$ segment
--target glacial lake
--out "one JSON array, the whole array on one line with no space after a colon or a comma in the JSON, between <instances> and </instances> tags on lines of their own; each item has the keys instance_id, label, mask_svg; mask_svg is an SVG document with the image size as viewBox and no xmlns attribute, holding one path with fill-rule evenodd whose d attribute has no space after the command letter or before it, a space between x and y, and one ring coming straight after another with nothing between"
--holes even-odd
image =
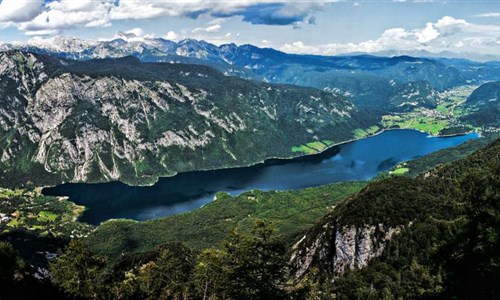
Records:
<instances>
[{"instance_id":1,"label":"glacial lake","mask_svg":"<svg viewBox=\"0 0 500 300\"><path fill-rule=\"evenodd\" d=\"M297 189L344 181L371 179L380 172L388 170L400 162L416 158L439 150L458 145L468 140L478 138L477 133L448 137L430 137L425 133L412 130L391 130L372 137L336 146L320 154L291 159L269 160L256 166L208 171L201 171L182 173L172 177L161 178L155 185L146 187L134 187L118 182L98 184L75 184L71 183L43 189L43 195L60 196L68 196L70 200L87 208L80 220L94 225L110 219L125 218L142 221L177 214L199 208L213 200L216 193L221 191L236 195L249 190L282 190Z\"/></svg>"}]
</instances>

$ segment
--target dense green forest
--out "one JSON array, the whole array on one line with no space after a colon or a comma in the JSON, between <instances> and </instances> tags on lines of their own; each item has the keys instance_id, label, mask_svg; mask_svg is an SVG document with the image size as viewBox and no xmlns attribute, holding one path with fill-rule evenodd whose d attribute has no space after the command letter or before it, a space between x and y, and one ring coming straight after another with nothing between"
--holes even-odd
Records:
<instances>
[{"instance_id":1,"label":"dense green forest","mask_svg":"<svg viewBox=\"0 0 500 300\"><path fill-rule=\"evenodd\" d=\"M500 180L500 167L497 156L496 160L483 171L471 170L457 181L461 189L449 192L450 202L447 206L433 206L433 213L421 216L399 236L392 241L381 257L374 260L365 269L348 272L333 285L322 285L341 299L419 298L489 299L497 299L500 295L498 284L500 277L500 223L499 219L500 209L500 196L499 192Z\"/></svg>"},{"instance_id":2,"label":"dense green forest","mask_svg":"<svg viewBox=\"0 0 500 300\"><path fill-rule=\"evenodd\" d=\"M408 299L421 298L497 299L500 295L499 282L500 268L500 139L485 148L457 161L440 166L415 178L395 176L374 181L338 205L305 234L309 238L328 233L325 224L331 223L358 226L369 224L404 225L404 229L389 241L381 256L373 259L362 270L349 270L341 276L334 274L326 258L315 261L302 278L295 277L289 259L294 247L289 246L298 239L289 234L279 234L284 226L249 218L252 230L243 231L235 229L219 243L206 249L193 248L180 243L166 243L146 252L124 253L118 258L90 249L86 239L74 239L49 265L53 277L50 285L40 283L35 286L45 293L54 293L54 297L65 297L99 299L278 299L282 298L301 299ZM3 243L1 247L2 285L10 288L3 291L18 292L31 278L27 273L28 267L9 244ZM337 189L335 185L323 187L324 192ZM312 196L311 190L298 192ZM267 193L271 198L277 194Z\"/></svg>"},{"instance_id":3,"label":"dense green forest","mask_svg":"<svg viewBox=\"0 0 500 300\"><path fill-rule=\"evenodd\" d=\"M217 194L217 199L201 208L190 212L165 218L140 222L128 220L113 220L103 223L90 235L88 243L95 252L114 258L126 252L150 251L167 242L181 242L194 249L199 250L210 247L218 247L231 230L236 229L246 232L256 220L265 220L272 223L276 227L278 236L286 241L295 241L301 233L312 226L321 217L332 210L335 204L364 187L367 182L347 182L294 191L252 191L244 193L236 197L232 197L224 193Z\"/></svg>"}]
</instances>

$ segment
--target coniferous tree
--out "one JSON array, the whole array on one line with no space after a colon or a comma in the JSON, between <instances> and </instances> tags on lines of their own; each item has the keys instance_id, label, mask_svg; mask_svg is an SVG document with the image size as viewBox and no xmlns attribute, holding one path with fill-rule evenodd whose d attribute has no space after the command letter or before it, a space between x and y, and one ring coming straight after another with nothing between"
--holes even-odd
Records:
<instances>
[{"instance_id":1,"label":"coniferous tree","mask_svg":"<svg viewBox=\"0 0 500 300\"><path fill-rule=\"evenodd\" d=\"M227 289L230 278L230 271L228 267L228 255L226 251L215 249L206 249L199 254L194 272L194 276L193 280L199 296L203 299L227 299Z\"/></svg>"},{"instance_id":2,"label":"coniferous tree","mask_svg":"<svg viewBox=\"0 0 500 300\"><path fill-rule=\"evenodd\" d=\"M71 296L92 299L97 299L101 297L104 292L102 284L102 280L103 270L107 263L104 258L93 253L83 241L79 240L72 240L66 248L64 252L59 254L50 264L50 270L54 283L62 289L66 293Z\"/></svg>"},{"instance_id":3,"label":"coniferous tree","mask_svg":"<svg viewBox=\"0 0 500 300\"><path fill-rule=\"evenodd\" d=\"M462 234L458 236L456 243L456 250L451 257L451 267L450 288L452 294L457 294L465 298L473 299L495 299L500 297L500 254L500 165L494 164L489 172L479 171L470 172L461 182L463 193L462 199L465 204L465 211L468 222L464 226Z\"/></svg>"},{"instance_id":4,"label":"coniferous tree","mask_svg":"<svg viewBox=\"0 0 500 300\"><path fill-rule=\"evenodd\" d=\"M140 267L138 274L138 282L141 292L149 299L186 299L190 293L190 283L194 266L194 257L192 251L188 248L181 244L176 244L160 249L158 257L154 260Z\"/></svg>"},{"instance_id":5,"label":"coniferous tree","mask_svg":"<svg viewBox=\"0 0 500 300\"><path fill-rule=\"evenodd\" d=\"M17 281L21 280L23 277L23 271L25 267L24 261L20 258L15 250L10 243L4 242L0 242L0 286L5 288L9 287Z\"/></svg>"},{"instance_id":6,"label":"coniferous tree","mask_svg":"<svg viewBox=\"0 0 500 300\"><path fill-rule=\"evenodd\" d=\"M282 288L285 283L285 273L284 273L286 261L284 257L285 251L285 247L283 243L278 240L273 235L275 229L261 221L257 221L255 225L251 236L243 236L234 231L230 240L225 243L225 250L229 256L228 267L230 271L230 285L228 293L231 298L238 299L278 299L283 297L283 293Z\"/></svg>"}]
</instances>

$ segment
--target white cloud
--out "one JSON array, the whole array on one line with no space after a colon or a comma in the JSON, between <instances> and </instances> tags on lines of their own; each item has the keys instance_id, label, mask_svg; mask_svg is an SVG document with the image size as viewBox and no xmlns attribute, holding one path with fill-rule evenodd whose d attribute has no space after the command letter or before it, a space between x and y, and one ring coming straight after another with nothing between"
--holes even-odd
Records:
<instances>
[{"instance_id":1,"label":"white cloud","mask_svg":"<svg viewBox=\"0 0 500 300\"><path fill-rule=\"evenodd\" d=\"M71 0L52 1L46 4L47 9L42 12L31 19L24 22L20 22L16 24L17 28L23 31L28 35L36 35L37 32L44 33L56 32L58 33L62 30L74 28L81 26L86 27L103 27L111 25L108 13L112 3L108 1L100 1L96 2L91 0L81 0L77 1Z\"/></svg>"},{"instance_id":2,"label":"white cloud","mask_svg":"<svg viewBox=\"0 0 500 300\"><path fill-rule=\"evenodd\" d=\"M48 8L65 12L89 11L90 11L94 10L96 1L90 0L59 0L61 1L57 1L49 2L47 5Z\"/></svg>"},{"instance_id":3,"label":"white cloud","mask_svg":"<svg viewBox=\"0 0 500 300\"><path fill-rule=\"evenodd\" d=\"M221 28L222 28L220 24L214 24L216 25L211 25L207 27L198 27L192 30L192 33L206 32L211 33L215 32L219 32Z\"/></svg>"},{"instance_id":4,"label":"white cloud","mask_svg":"<svg viewBox=\"0 0 500 300\"><path fill-rule=\"evenodd\" d=\"M59 30L51 29L44 29L42 30L25 31L25 35L30 36L34 36L38 37L43 36L49 36L61 34Z\"/></svg>"},{"instance_id":5,"label":"white cloud","mask_svg":"<svg viewBox=\"0 0 500 300\"><path fill-rule=\"evenodd\" d=\"M145 35L144 34L144 32L142 28L134 28L125 32L129 34L133 34L138 37Z\"/></svg>"},{"instance_id":6,"label":"white cloud","mask_svg":"<svg viewBox=\"0 0 500 300\"><path fill-rule=\"evenodd\" d=\"M150 19L158 17L164 15L170 16L174 16L176 14L169 14L167 10L163 8L158 6L153 2L143 2L127 0L121 0L118 5L110 10L110 18L114 20L135 19L133 20L142 19Z\"/></svg>"},{"instance_id":7,"label":"white cloud","mask_svg":"<svg viewBox=\"0 0 500 300\"><path fill-rule=\"evenodd\" d=\"M256 24L279 25L295 25L304 21L315 11L322 7L322 0L311 0L303 2L298 2L294 0L247 0L231 1L209 0L169 0L153 1L131 0L55 0L48 2L44 0L0 0L0 23L6 23L10 26L15 26L21 31L33 33L37 31L59 31L80 27L99 27L110 26L113 21L124 20L140 20L164 17L181 17L196 18L203 14L215 18L205 27L206 32L216 32L221 29L220 25L227 19L234 16L239 16L245 22Z\"/></svg>"},{"instance_id":8,"label":"white cloud","mask_svg":"<svg viewBox=\"0 0 500 300\"><path fill-rule=\"evenodd\" d=\"M173 31L170 31L166 34L165 39L169 40L173 40L174 41L178 39L179 37L179 35Z\"/></svg>"},{"instance_id":9,"label":"white cloud","mask_svg":"<svg viewBox=\"0 0 500 300\"><path fill-rule=\"evenodd\" d=\"M453 35L459 33L463 33L476 34L480 36L483 35L485 36L498 35L500 34L500 25L486 25L470 23L462 19L458 19L451 17L447 16L440 19L435 25L435 26L442 34L447 35Z\"/></svg>"},{"instance_id":10,"label":"white cloud","mask_svg":"<svg viewBox=\"0 0 500 300\"><path fill-rule=\"evenodd\" d=\"M141 28L136 27L125 31L120 31L114 35L113 39L122 39L129 42L142 42L148 39L152 39L156 38L155 34L145 34L144 30Z\"/></svg>"},{"instance_id":11,"label":"white cloud","mask_svg":"<svg viewBox=\"0 0 500 300\"><path fill-rule=\"evenodd\" d=\"M214 25L210 26L209 26L206 28L205 29L206 32L217 32L221 29L221 25L217 24Z\"/></svg>"},{"instance_id":12,"label":"white cloud","mask_svg":"<svg viewBox=\"0 0 500 300\"><path fill-rule=\"evenodd\" d=\"M78 26L94 27L97 26L105 26L110 23L105 10L96 9L92 11L75 11L67 12L59 10L52 10L43 12L30 21L21 23L18 26L19 29L25 31L48 30L52 29L55 30L69 29Z\"/></svg>"},{"instance_id":13,"label":"white cloud","mask_svg":"<svg viewBox=\"0 0 500 300\"><path fill-rule=\"evenodd\" d=\"M492 18L500 17L500 13L498 12L490 12L489 13L477 14L473 16L475 17L486 18L490 18L494 17Z\"/></svg>"},{"instance_id":14,"label":"white cloud","mask_svg":"<svg viewBox=\"0 0 500 300\"><path fill-rule=\"evenodd\" d=\"M0 2L0 22L21 22L28 21L32 19L42 11L44 2L43 0L4 0Z\"/></svg>"},{"instance_id":15,"label":"white cloud","mask_svg":"<svg viewBox=\"0 0 500 300\"><path fill-rule=\"evenodd\" d=\"M239 16L243 17L243 21L255 24L280 25L290 25L302 21L313 12L323 7L324 1L318 0L301 1L287 0L249 0L231 1L209 0L198 0L182 1L183 0L160 1L120 0L110 9L110 18L113 20L129 20L152 19L160 17L169 17L182 16L192 18L196 18L201 15L208 15L220 19L228 18L234 16Z\"/></svg>"},{"instance_id":16,"label":"white cloud","mask_svg":"<svg viewBox=\"0 0 500 300\"><path fill-rule=\"evenodd\" d=\"M286 43L279 49L285 52L291 53L304 54L318 54L322 51L319 49L323 46L318 47L310 46L305 45L302 41L298 41L290 43Z\"/></svg>"},{"instance_id":17,"label":"white cloud","mask_svg":"<svg viewBox=\"0 0 500 300\"><path fill-rule=\"evenodd\" d=\"M425 27L416 29L394 28L389 29L383 32L379 38L358 43L334 43L318 45L306 45L302 41L298 41L291 43L286 43L280 48L282 51L294 53L307 53L329 55L358 52L371 53L386 51L408 51L423 50L436 53L444 51L450 51L454 52L458 51L473 52L480 54L485 54L498 55L498 46L500 43L500 25L486 25L470 23L462 19L457 19L449 16L445 16L433 23L431 22L427 23Z\"/></svg>"},{"instance_id":18,"label":"white cloud","mask_svg":"<svg viewBox=\"0 0 500 300\"><path fill-rule=\"evenodd\" d=\"M435 27L432 23L427 23L425 28L423 30L415 32L415 36L417 37L417 41L420 43L426 43L431 41L439 37L440 33Z\"/></svg>"},{"instance_id":19,"label":"white cloud","mask_svg":"<svg viewBox=\"0 0 500 300\"><path fill-rule=\"evenodd\" d=\"M218 25L225 23L227 19L221 18L217 18L215 19L214 19L208 22L207 24L209 25L213 25L220 24Z\"/></svg>"},{"instance_id":20,"label":"white cloud","mask_svg":"<svg viewBox=\"0 0 500 300\"><path fill-rule=\"evenodd\" d=\"M206 29L210 32L217 32L220 28L214 25L221 25L226 19L237 16L244 22L255 24L278 25L291 25L297 28L303 25L315 23L314 12L322 10L328 2L352 2L354 6L358 6L362 1L344 0L308 0L304 1L292 0L244 0L232 1L208 0L59 0L0 0L0 23L10 22L9 26L15 26L22 31L36 32L34 31L64 30L81 26L90 27L99 27L110 26L113 21L124 20L140 20L164 17L181 17L196 18L203 14L214 18ZM498 13L487 13L483 16L493 16ZM429 37L421 37L425 40Z\"/></svg>"},{"instance_id":21,"label":"white cloud","mask_svg":"<svg viewBox=\"0 0 500 300\"><path fill-rule=\"evenodd\" d=\"M97 19L90 21L83 26L86 27L91 28L94 27L108 27L112 26L111 22L107 19L105 18L101 18L103 19Z\"/></svg>"}]
</instances>

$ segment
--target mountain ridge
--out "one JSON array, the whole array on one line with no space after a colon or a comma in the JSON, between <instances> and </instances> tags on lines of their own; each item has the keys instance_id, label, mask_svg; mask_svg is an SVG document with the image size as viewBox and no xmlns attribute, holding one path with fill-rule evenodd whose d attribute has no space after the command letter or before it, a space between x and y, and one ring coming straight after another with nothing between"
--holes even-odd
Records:
<instances>
[{"instance_id":1,"label":"mountain ridge","mask_svg":"<svg viewBox=\"0 0 500 300\"><path fill-rule=\"evenodd\" d=\"M376 116L370 116L341 97L316 89L264 83L226 76L207 66L155 63L144 63L134 58L126 58L91 61L72 61L47 56L14 51L0 53L0 88L3 92L0 99L0 131L4 138L0 139L1 163L0 182L11 185L17 180L24 185L28 180L41 185L64 182L91 182L119 180L135 184L153 183L159 175L171 175L181 171L250 165L271 157L287 157L296 156L291 147L315 140L327 140L336 143L351 139L356 128L367 127L376 121ZM28 176L29 172L38 172L41 176Z\"/></svg>"},{"instance_id":2,"label":"mountain ridge","mask_svg":"<svg viewBox=\"0 0 500 300\"><path fill-rule=\"evenodd\" d=\"M187 39L176 42L163 39L130 38L120 36L110 41L84 41L59 37L52 44L39 43L12 45L4 45L4 49L14 49L52 55L62 58L85 60L100 58L114 58L128 56L134 56L145 62L169 62L207 65L220 71L226 75L266 82L290 84L334 91L349 98L354 104L371 108L380 108L398 111L411 109L421 104L428 106L435 102L437 92L474 81L478 81L482 77L473 77L469 71L469 77L465 77L456 67L460 66L446 64L434 59L405 56L381 57L370 55L330 56L290 54L270 48L261 48L247 44L238 46L234 43L217 46L204 41ZM402 108L398 105L407 95L411 97ZM387 99L399 99L394 103Z\"/></svg>"}]
</instances>

